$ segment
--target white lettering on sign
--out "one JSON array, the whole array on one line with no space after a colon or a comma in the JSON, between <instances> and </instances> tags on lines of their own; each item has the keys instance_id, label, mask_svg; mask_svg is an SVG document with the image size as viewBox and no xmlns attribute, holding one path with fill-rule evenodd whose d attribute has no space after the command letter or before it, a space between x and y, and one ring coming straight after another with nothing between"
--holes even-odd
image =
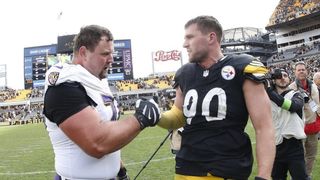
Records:
<instances>
[{"instance_id":1,"label":"white lettering on sign","mask_svg":"<svg viewBox=\"0 0 320 180\"><path fill-rule=\"evenodd\" d=\"M153 53L153 60L156 61L165 61L172 60L176 61L181 60L181 52L177 50L168 51L164 51L160 50Z\"/></svg>"}]
</instances>

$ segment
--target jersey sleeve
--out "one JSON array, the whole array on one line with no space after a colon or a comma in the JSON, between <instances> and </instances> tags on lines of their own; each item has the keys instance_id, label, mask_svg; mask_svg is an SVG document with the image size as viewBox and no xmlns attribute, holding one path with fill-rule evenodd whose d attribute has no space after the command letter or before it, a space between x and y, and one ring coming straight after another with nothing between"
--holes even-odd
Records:
<instances>
[{"instance_id":1,"label":"jersey sleeve","mask_svg":"<svg viewBox=\"0 0 320 180\"><path fill-rule=\"evenodd\" d=\"M173 88L177 88L179 86L179 82L181 75L181 67L180 70L179 68L175 74L174 79Z\"/></svg>"},{"instance_id":2,"label":"jersey sleeve","mask_svg":"<svg viewBox=\"0 0 320 180\"><path fill-rule=\"evenodd\" d=\"M251 56L244 56L245 61L249 62L245 65L243 72L246 79L250 79L257 82L264 82L266 78L266 76L268 72L268 70L259 59L255 58Z\"/></svg>"},{"instance_id":3,"label":"jersey sleeve","mask_svg":"<svg viewBox=\"0 0 320 180\"><path fill-rule=\"evenodd\" d=\"M87 95L85 90L83 86L79 83L73 82L72 83L68 82L69 83L63 83L57 86L50 86L47 90L45 95L44 104L44 113L49 120L57 124L58 126L68 118L73 115L80 111L86 107L92 105L96 105L92 99Z\"/></svg>"},{"instance_id":4,"label":"jersey sleeve","mask_svg":"<svg viewBox=\"0 0 320 180\"><path fill-rule=\"evenodd\" d=\"M175 74L173 88L177 88L179 85L181 89L183 92L184 88L185 87L181 87L181 86L185 84L188 79L187 77L193 76L191 75L194 70L195 63L188 63L186 64L185 64L181 67L179 68Z\"/></svg>"}]
</instances>

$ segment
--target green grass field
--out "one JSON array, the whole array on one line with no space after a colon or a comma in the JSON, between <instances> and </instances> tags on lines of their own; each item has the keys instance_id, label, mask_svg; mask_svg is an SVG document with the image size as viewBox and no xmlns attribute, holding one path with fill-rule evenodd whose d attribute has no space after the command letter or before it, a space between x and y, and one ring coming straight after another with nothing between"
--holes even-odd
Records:
<instances>
[{"instance_id":1,"label":"green grass field","mask_svg":"<svg viewBox=\"0 0 320 180\"><path fill-rule=\"evenodd\" d=\"M54 168L53 153L48 136L43 124L33 124L10 126L0 126L0 180L40 180L53 179L54 173ZM165 130L158 127L146 128L139 136L122 150L122 158L126 166L131 179L133 179L146 162L160 145L160 144L165 138L168 132ZM174 157L171 153L170 148L169 141L167 140L152 159L151 161L142 172L137 179L142 180L164 180L173 179L174 173ZM317 161L313 178L315 180L320 179L320 166ZM247 132L252 136L252 141L254 145L253 130L250 123L247 128ZM254 165L253 176L256 174L256 169Z\"/></svg>"}]
</instances>

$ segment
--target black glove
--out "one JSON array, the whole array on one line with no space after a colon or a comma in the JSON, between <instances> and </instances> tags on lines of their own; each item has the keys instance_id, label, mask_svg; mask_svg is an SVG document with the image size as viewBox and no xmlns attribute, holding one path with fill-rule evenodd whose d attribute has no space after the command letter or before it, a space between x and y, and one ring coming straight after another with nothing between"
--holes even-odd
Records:
<instances>
[{"instance_id":1,"label":"black glove","mask_svg":"<svg viewBox=\"0 0 320 180\"><path fill-rule=\"evenodd\" d=\"M125 167L124 167L120 168L120 169L117 175L117 180L130 180L129 176L127 175L127 171Z\"/></svg>"},{"instance_id":2,"label":"black glove","mask_svg":"<svg viewBox=\"0 0 320 180\"><path fill-rule=\"evenodd\" d=\"M256 176L254 180L267 180L267 179L260 177Z\"/></svg>"},{"instance_id":3,"label":"black glove","mask_svg":"<svg viewBox=\"0 0 320 180\"><path fill-rule=\"evenodd\" d=\"M143 129L146 127L153 126L155 126L158 122L160 118L160 110L158 106L153 99L148 100L144 99L140 99L136 101L136 105L135 106L136 110L134 115L140 124L140 128Z\"/></svg>"},{"instance_id":4,"label":"black glove","mask_svg":"<svg viewBox=\"0 0 320 180\"><path fill-rule=\"evenodd\" d=\"M273 83L271 79L265 79L263 82L264 85L266 90L271 89L273 89Z\"/></svg>"}]
</instances>

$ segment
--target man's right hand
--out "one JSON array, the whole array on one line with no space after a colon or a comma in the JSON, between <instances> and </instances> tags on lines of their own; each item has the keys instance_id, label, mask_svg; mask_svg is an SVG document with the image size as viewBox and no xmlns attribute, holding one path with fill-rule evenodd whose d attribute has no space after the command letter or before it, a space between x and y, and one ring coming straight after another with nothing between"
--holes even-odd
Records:
<instances>
[{"instance_id":1,"label":"man's right hand","mask_svg":"<svg viewBox=\"0 0 320 180\"><path fill-rule=\"evenodd\" d=\"M160 110L157 103L152 99L148 100L144 99L140 99L136 101L135 110L136 108L136 110L134 115L140 124L140 128L143 129L146 127L153 126L155 126L158 122L160 118Z\"/></svg>"}]
</instances>

